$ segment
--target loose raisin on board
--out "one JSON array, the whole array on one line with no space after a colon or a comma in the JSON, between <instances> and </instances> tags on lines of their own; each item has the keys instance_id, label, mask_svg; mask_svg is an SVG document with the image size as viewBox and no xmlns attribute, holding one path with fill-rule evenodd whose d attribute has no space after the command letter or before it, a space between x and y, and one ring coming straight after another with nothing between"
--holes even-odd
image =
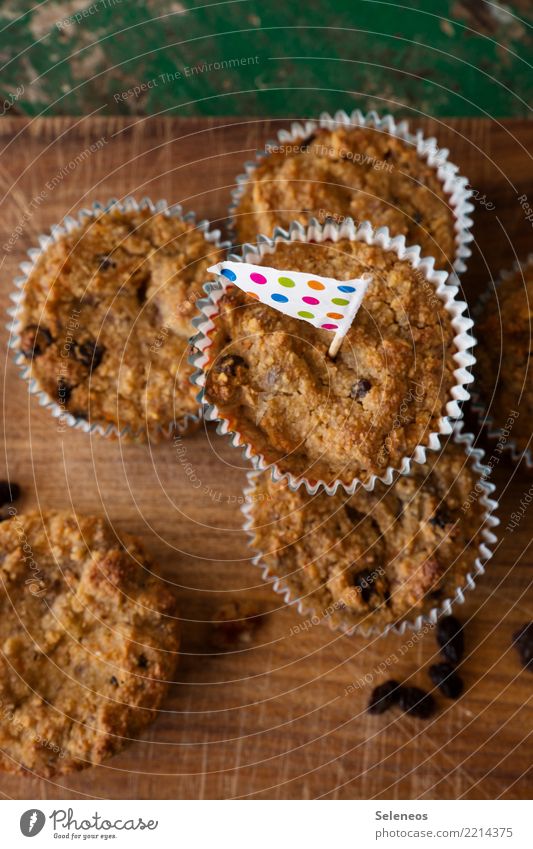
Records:
<instances>
[{"instance_id":1,"label":"loose raisin on board","mask_svg":"<svg viewBox=\"0 0 533 849\"><path fill-rule=\"evenodd\" d=\"M368 713L378 715L383 713L389 709L398 702L400 685L397 681L391 679L373 689L367 709Z\"/></svg>"},{"instance_id":2,"label":"loose raisin on board","mask_svg":"<svg viewBox=\"0 0 533 849\"><path fill-rule=\"evenodd\" d=\"M533 670L533 622L525 623L517 630L513 636L513 642L518 652L522 664L525 668Z\"/></svg>"},{"instance_id":3,"label":"loose raisin on board","mask_svg":"<svg viewBox=\"0 0 533 849\"><path fill-rule=\"evenodd\" d=\"M214 648L221 651L235 650L251 644L254 638L256 630L261 624L265 616L265 609L253 600L234 600L226 603L217 608L213 614L211 641Z\"/></svg>"},{"instance_id":4,"label":"loose raisin on board","mask_svg":"<svg viewBox=\"0 0 533 849\"><path fill-rule=\"evenodd\" d=\"M460 661L464 652L464 637L461 623L453 616L446 616L439 620L436 632L437 640L443 654L452 664L457 665Z\"/></svg>"},{"instance_id":5,"label":"loose raisin on board","mask_svg":"<svg viewBox=\"0 0 533 849\"><path fill-rule=\"evenodd\" d=\"M435 712L436 706L434 699L430 694L420 688L413 686L401 686L398 696L401 709L413 716L424 719L428 718Z\"/></svg>"},{"instance_id":6,"label":"loose raisin on board","mask_svg":"<svg viewBox=\"0 0 533 849\"><path fill-rule=\"evenodd\" d=\"M447 698L456 699L462 694L464 687L463 681L450 663L444 662L430 666L428 672L432 681Z\"/></svg>"}]
</instances>

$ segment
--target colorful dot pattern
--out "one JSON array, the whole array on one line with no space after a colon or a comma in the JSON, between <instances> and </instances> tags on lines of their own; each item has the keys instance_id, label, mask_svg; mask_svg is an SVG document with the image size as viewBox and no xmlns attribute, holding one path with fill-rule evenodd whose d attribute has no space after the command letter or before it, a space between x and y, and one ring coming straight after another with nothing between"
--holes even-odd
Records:
<instances>
[{"instance_id":1,"label":"colorful dot pattern","mask_svg":"<svg viewBox=\"0 0 533 849\"><path fill-rule=\"evenodd\" d=\"M251 299L261 302L290 316L308 321L316 327L333 332L346 333L360 306L370 280L363 278L359 278L345 282L294 271L284 271L266 266L255 266L250 264L227 261L207 270L225 277L226 284L238 285Z\"/></svg>"}]
</instances>

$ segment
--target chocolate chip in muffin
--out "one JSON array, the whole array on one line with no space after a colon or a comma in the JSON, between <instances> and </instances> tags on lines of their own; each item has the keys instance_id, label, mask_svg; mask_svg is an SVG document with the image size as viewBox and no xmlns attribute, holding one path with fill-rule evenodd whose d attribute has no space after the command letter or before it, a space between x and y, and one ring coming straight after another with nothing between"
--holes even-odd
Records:
<instances>
[{"instance_id":1,"label":"chocolate chip in muffin","mask_svg":"<svg viewBox=\"0 0 533 849\"><path fill-rule=\"evenodd\" d=\"M351 388L350 393L350 397L353 399L360 400L367 395L371 388L371 384L369 380L363 378L354 383Z\"/></svg>"},{"instance_id":2,"label":"chocolate chip in muffin","mask_svg":"<svg viewBox=\"0 0 533 849\"><path fill-rule=\"evenodd\" d=\"M453 523L453 519L448 511L445 507L440 507L436 512L429 520L429 523L434 526L443 529L448 525Z\"/></svg>"},{"instance_id":3,"label":"chocolate chip in muffin","mask_svg":"<svg viewBox=\"0 0 533 849\"><path fill-rule=\"evenodd\" d=\"M119 687L118 686L119 683L117 679L113 674L110 679L110 683L115 687Z\"/></svg>"},{"instance_id":4,"label":"chocolate chip in muffin","mask_svg":"<svg viewBox=\"0 0 533 849\"><path fill-rule=\"evenodd\" d=\"M349 504L345 504L344 507L347 516L350 521L354 524L358 524L363 518L363 514Z\"/></svg>"},{"instance_id":5,"label":"chocolate chip in muffin","mask_svg":"<svg viewBox=\"0 0 533 849\"><path fill-rule=\"evenodd\" d=\"M146 294L150 280L150 273L145 269L141 269L133 275L133 284L135 288L138 302L141 306L146 300Z\"/></svg>"},{"instance_id":6,"label":"chocolate chip in muffin","mask_svg":"<svg viewBox=\"0 0 533 849\"><path fill-rule=\"evenodd\" d=\"M376 573L368 569L364 569L353 575L351 579L354 587L360 591L362 600L366 605L370 600L372 595L377 592L377 588L375 584L376 577Z\"/></svg>"},{"instance_id":7,"label":"chocolate chip in muffin","mask_svg":"<svg viewBox=\"0 0 533 849\"><path fill-rule=\"evenodd\" d=\"M80 344L74 344L72 349L74 358L75 359L91 371L99 366L105 351L105 347L97 344L95 341L90 339Z\"/></svg>"},{"instance_id":8,"label":"chocolate chip in muffin","mask_svg":"<svg viewBox=\"0 0 533 849\"><path fill-rule=\"evenodd\" d=\"M433 696L420 688L413 686L402 686L399 690L398 698L401 709L406 712L416 717L425 719L430 717L435 711L436 705Z\"/></svg>"},{"instance_id":9,"label":"chocolate chip in muffin","mask_svg":"<svg viewBox=\"0 0 533 849\"><path fill-rule=\"evenodd\" d=\"M214 369L216 373L228 376L235 377L240 369L248 369L248 366L246 362L241 356L229 354L220 358L216 363Z\"/></svg>"},{"instance_id":10,"label":"chocolate chip in muffin","mask_svg":"<svg viewBox=\"0 0 533 849\"><path fill-rule=\"evenodd\" d=\"M398 702L400 687L399 683L392 679L374 688L371 695L367 709L367 713L378 715L383 713L389 709Z\"/></svg>"},{"instance_id":11,"label":"chocolate chip in muffin","mask_svg":"<svg viewBox=\"0 0 533 849\"><path fill-rule=\"evenodd\" d=\"M524 667L533 671L533 622L523 624L513 635L513 643L517 650L522 664Z\"/></svg>"},{"instance_id":12,"label":"chocolate chip in muffin","mask_svg":"<svg viewBox=\"0 0 533 849\"><path fill-rule=\"evenodd\" d=\"M139 667L144 669L148 667L148 661L145 655L141 654L138 659L137 663Z\"/></svg>"},{"instance_id":13,"label":"chocolate chip in muffin","mask_svg":"<svg viewBox=\"0 0 533 849\"><path fill-rule=\"evenodd\" d=\"M455 665L459 663L464 653L464 637L461 623L454 616L446 616L438 621L436 634L438 643L441 648L441 652L451 663Z\"/></svg>"},{"instance_id":14,"label":"chocolate chip in muffin","mask_svg":"<svg viewBox=\"0 0 533 849\"><path fill-rule=\"evenodd\" d=\"M432 681L446 697L453 699L457 699L462 694L464 687L462 679L458 674L450 663L444 662L430 666L428 672L429 676Z\"/></svg>"},{"instance_id":15,"label":"chocolate chip in muffin","mask_svg":"<svg viewBox=\"0 0 533 849\"><path fill-rule=\"evenodd\" d=\"M100 255L96 257L99 266L99 270L102 271L108 271L108 270L116 267L116 263L107 255Z\"/></svg>"},{"instance_id":16,"label":"chocolate chip in muffin","mask_svg":"<svg viewBox=\"0 0 533 849\"><path fill-rule=\"evenodd\" d=\"M38 326L33 324L25 327L21 334L20 349L23 355L29 359L42 355L46 349L52 342L53 338L49 330L42 325Z\"/></svg>"}]
</instances>

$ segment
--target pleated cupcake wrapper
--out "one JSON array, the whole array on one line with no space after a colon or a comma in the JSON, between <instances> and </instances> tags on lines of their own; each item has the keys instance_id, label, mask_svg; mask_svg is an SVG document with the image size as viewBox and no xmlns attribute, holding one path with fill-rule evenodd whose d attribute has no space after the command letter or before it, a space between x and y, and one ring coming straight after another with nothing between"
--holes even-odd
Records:
<instances>
[{"instance_id":1,"label":"pleated cupcake wrapper","mask_svg":"<svg viewBox=\"0 0 533 849\"><path fill-rule=\"evenodd\" d=\"M313 607L309 599L296 598L282 576L277 575L264 559L264 554L255 547L255 532L253 526L253 512L255 481L264 473L253 470L247 474L248 484L243 492L244 502L241 508L244 518L243 528L249 537L249 545L256 553L251 559L252 564L260 568L263 580L271 584L275 592L282 596L285 604L295 606L301 616L316 618L326 623L332 631L350 636L356 634L364 637L383 636L389 633L402 635L409 631L418 631L427 625L435 624L439 616L451 614L453 606L465 603L465 593L475 588L477 578L485 573L485 564L493 555L493 547L497 541L497 535L491 530L501 523L495 514L499 506L498 502L490 497L495 489L495 485L485 480L492 470L482 463L484 452L481 448L473 449L474 435L462 433L463 422L457 422L454 427L454 442L463 446L466 454L471 460L471 468L479 475L478 483L483 492L478 499L485 509L483 515L483 524L480 532L482 539L478 547L478 554L471 569L464 578L464 584L456 589L454 595L443 600L440 605L432 608L429 612L418 615L414 620L404 619L397 623L391 623L382 628L371 625L363 625L344 626L334 624L330 617Z\"/></svg>"},{"instance_id":2,"label":"pleated cupcake wrapper","mask_svg":"<svg viewBox=\"0 0 533 849\"><path fill-rule=\"evenodd\" d=\"M467 307L466 303L456 300L458 286L447 283L447 272L434 270L434 258L420 258L420 246L406 246L404 235L391 238L387 227L375 229L368 221L356 226L352 219L347 219L341 225L329 221L322 225L317 222L304 226L296 222L291 224L288 232L277 227L272 238L260 235L256 246L244 244L242 256L230 255L229 259L259 264L258 260L273 252L275 245L281 242L312 242L336 241L345 238L355 241L362 241L395 252L400 259L409 261L413 268L420 270L427 281L435 287L435 294L442 300L455 332L454 342L457 349L454 358L457 367L454 371L456 382L451 391L451 399L445 404L445 414L440 417L437 430L429 434L426 444L417 446L410 457L404 458L398 468L389 466L381 476L374 475L364 482L357 478L347 482L339 479L330 483L323 480L313 480L282 471L276 462L270 463L239 431L232 420L221 413L217 406L205 401L206 372L210 364L211 335L215 329L215 319L219 311L218 302L228 287L219 282L206 284L204 288L209 296L196 303L202 314L192 321L199 331L191 342L197 350L189 360L197 368L190 379L201 389L198 398L204 405L204 418L208 421L218 421L217 432L222 435L229 434L233 447L240 447L256 469L263 471L270 468L274 481L286 480L290 489L295 490L302 484L311 495L322 489L332 496L340 486L350 495L361 485L371 492L378 480L390 485L398 474L408 474L412 462L425 463L427 450L437 450L440 446L440 434L447 435L452 432L452 421L461 416L461 403L471 397L465 387L474 380L470 371L476 360L469 351L476 342L468 331L473 325L472 320L463 315Z\"/></svg>"},{"instance_id":3,"label":"pleated cupcake wrapper","mask_svg":"<svg viewBox=\"0 0 533 849\"><path fill-rule=\"evenodd\" d=\"M476 413L480 427L484 427L487 436L491 442L499 445L499 450L507 455L516 463L523 463L528 470L533 470L533 452L530 447L522 451L517 446L516 441L512 439L512 433L508 436L502 435L502 429L497 427L492 416L488 414L486 402L479 388L473 388L472 395L472 410ZM472 312L476 320L480 319L487 304L495 297L497 288L504 282L529 265L533 264L533 252L527 256L526 261L516 261L510 270L501 271L499 276L494 282L494 288L488 287L482 294Z\"/></svg>"},{"instance_id":4,"label":"pleated cupcake wrapper","mask_svg":"<svg viewBox=\"0 0 533 849\"><path fill-rule=\"evenodd\" d=\"M179 419L166 425L158 425L148 429L142 428L134 432L129 425L119 428L113 423L101 421L92 422L75 416L64 409L41 388L37 378L31 376L31 367L19 349L24 293L26 282L40 256L63 236L78 229L86 223L87 219L94 218L99 214L113 210L124 212L132 212L148 210L152 213L162 213L169 217L177 217L196 226L204 235L207 241L222 249L228 249L230 242L220 242L220 230L210 230L210 223L205 219L196 224L195 212L184 213L180 204L170 205L164 200L154 202L146 197L138 201L132 197L127 197L122 201L113 198L106 203L94 202L90 208L83 208L73 215L68 215L61 223L52 227L49 234L42 234L38 237L39 247L28 250L29 261L22 262L20 266L23 274L13 280L16 290L10 297L15 305L6 310L12 321L6 327L10 332L9 347L15 351L15 361L20 369L20 376L27 381L30 394L35 395L40 405L49 410L53 416L66 425L90 434L97 434L104 437L124 438L135 441L142 438L147 432L156 437L170 438L175 433L183 435L190 429L195 429L201 421L201 407L196 414L188 413Z\"/></svg>"},{"instance_id":5,"label":"pleated cupcake wrapper","mask_svg":"<svg viewBox=\"0 0 533 849\"><path fill-rule=\"evenodd\" d=\"M235 217L237 209L246 187L255 169L270 155L267 148L298 142L320 129L334 130L340 126L373 128L402 140L415 147L420 158L435 170L447 196L454 215L455 223L455 257L452 270L458 275L466 270L466 261L471 255L469 244L473 239L471 213L475 210L470 200L474 196L467 179L460 175L458 167L449 161L449 149L439 147L437 140L433 137L426 138L421 130L411 133L408 122L404 120L397 123L392 115L388 114L381 116L374 110L366 114L357 109L350 114L342 110L337 111L333 116L326 112L322 113L318 120L309 120L304 123L294 122L289 130L282 129L278 133L276 141L267 142L264 151L257 151L255 161L249 161L244 164L245 173L236 177L236 187L232 192L232 202L229 208L231 238L235 241L236 222ZM319 223L315 217L310 223Z\"/></svg>"}]
</instances>

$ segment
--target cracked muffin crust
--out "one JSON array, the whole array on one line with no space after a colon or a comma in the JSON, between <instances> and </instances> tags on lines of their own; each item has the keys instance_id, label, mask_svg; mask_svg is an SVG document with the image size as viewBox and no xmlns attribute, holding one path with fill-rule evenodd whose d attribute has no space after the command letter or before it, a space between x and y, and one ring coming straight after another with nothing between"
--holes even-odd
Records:
<instances>
[{"instance_id":1,"label":"cracked muffin crust","mask_svg":"<svg viewBox=\"0 0 533 849\"><path fill-rule=\"evenodd\" d=\"M408 244L420 244L423 255L435 256L437 267L449 270L455 259L455 216L436 170L418 155L415 146L386 132L369 127L340 127L334 130L320 129L299 143L270 145L269 153L252 172L234 213L236 234L240 243L255 242L257 234L272 235L275 226L287 227L293 219L305 224L313 216L322 222L329 216L336 220L352 216L358 223L368 219L374 226L388 226L392 235L405 234Z\"/></svg>"},{"instance_id":2,"label":"cracked muffin crust","mask_svg":"<svg viewBox=\"0 0 533 849\"><path fill-rule=\"evenodd\" d=\"M503 430L512 422L510 432L505 437L516 444L521 453L529 447L532 434L533 404L533 381L530 362L533 310L533 254L522 267L505 276L493 295L486 302L476 328L478 339L476 372L479 376L481 392L496 429Z\"/></svg>"},{"instance_id":3,"label":"cracked muffin crust","mask_svg":"<svg viewBox=\"0 0 533 849\"><path fill-rule=\"evenodd\" d=\"M333 335L260 303L231 285L217 304L220 313L211 317L215 327L210 333L204 398L254 449L282 471L314 481L351 483L356 478L364 482L374 475L383 475L389 466L396 468L436 431L454 382L454 333L450 317L432 285L409 262L399 260L396 253L345 238L335 243L279 243L256 263L288 270L292 269L347 281L368 271L374 276L358 313L334 361L326 354Z\"/></svg>"},{"instance_id":4,"label":"cracked muffin crust","mask_svg":"<svg viewBox=\"0 0 533 849\"><path fill-rule=\"evenodd\" d=\"M18 514L0 524L0 768L9 772L32 773L46 778L98 764L136 738L154 718L176 667L179 644L179 630L174 596L155 572L136 539L124 534L123 545L103 519L58 512Z\"/></svg>"},{"instance_id":5,"label":"cracked muffin crust","mask_svg":"<svg viewBox=\"0 0 533 849\"><path fill-rule=\"evenodd\" d=\"M462 446L449 443L440 454L428 454L429 462L414 466L411 475L401 477L389 488L379 482L371 493L359 489L354 496L317 494L314 498L301 490L292 493L284 483L276 485L266 473L255 475L249 499L254 549L261 557L261 565L266 565L268 577L278 579L281 590L288 590L292 601L299 600L303 609L347 632L356 626L378 628L426 613L454 594L457 587L464 585L465 575L473 566L482 537L484 507L477 494L476 485L479 478Z\"/></svg>"},{"instance_id":6,"label":"cracked muffin crust","mask_svg":"<svg viewBox=\"0 0 533 849\"><path fill-rule=\"evenodd\" d=\"M64 412L93 422L110 423L129 435L144 438L147 432L153 435L175 423L183 423L186 416L199 413L194 390L190 383L191 368L188 363L188 340L191 334L196 299L201 296L208 266L223 256L193 223L149 210L125 212L114 210L89 219L80 227L49 247L38 259L25 284L19 323L21 327L19 349L31 367L31 375Z\"/></svg>"}]
</instances>

